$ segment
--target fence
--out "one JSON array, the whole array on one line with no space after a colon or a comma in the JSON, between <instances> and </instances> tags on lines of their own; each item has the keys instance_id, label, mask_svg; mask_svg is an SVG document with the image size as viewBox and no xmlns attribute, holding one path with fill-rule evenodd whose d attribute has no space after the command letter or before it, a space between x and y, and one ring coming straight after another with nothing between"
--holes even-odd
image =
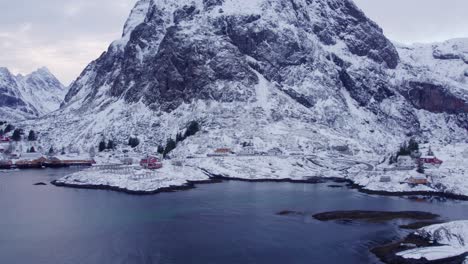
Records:
<instances>
[{"instance_id":1,"label":"fence","mask_svg":"<svg viewBox=\"0 0 468 264\"><path fill-rule=\"evenodd\" d=\"M140 173L136 173L137 171L135 167L124 165L116 164L112 164L114 165L98 165L90 167L86 167L86 170L91 171L101 172L107 174L126 176L129 176L130 179L133 180L152 179L158 177L158 173L155 171L141 171ZM79 170L83 170L84 167L81 167L81 169L76 169Z\"/></svg>"}]
</instances>

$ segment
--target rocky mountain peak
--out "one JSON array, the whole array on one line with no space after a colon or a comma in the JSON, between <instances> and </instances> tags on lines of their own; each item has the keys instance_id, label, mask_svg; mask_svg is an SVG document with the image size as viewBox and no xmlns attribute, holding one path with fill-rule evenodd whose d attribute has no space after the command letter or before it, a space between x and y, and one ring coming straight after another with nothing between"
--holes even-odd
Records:
<instances>
[{"instance_id":1,"label":"rocky mountain peak","mask_svg":"<svg viewBox=\"0 0 468 264\"><path fill-rule=\"evenodd\" d=\"M155 108L162 108L168 111L173 110L183 103L198 99L212 99L222 101L247 101L253 94L251 87L258 82L254 69L262 74L269 80L281 84L286 82L285 75L291 68L317 68L328 49L350 57L355 56L384 67L394 68L398 65L399 57L392 43L386 39L379 27L365 16L351 1L319 0L293 0L289 1L271 0L259 0L244 2L233 0L176 1L170 0L142 0L137 3L125 25L122 39L113 43L107 52L87 68L72 86L65 100L99 104L108 96L115 98L123 98L128 102L142 101ZM237 83L236 88L222 88L229 83Z\"/></svg>"},{"instance_id":2,"label":"rocky mountain peak","mask_svg":"<svg viewBox=\"0 0 468 264\"><path fill-rule=\"evenodd\" d=\"M112 43L106 52L90 64L72 84L61 109L42 122L44 130L52 131L50 139L65 137L68 141L79 140L78 144L95 144L103 136L125 142L131 134L149 135L147 147L164 141L192 120L203 122L206 133L195 140L194 145L207 146L215 142L231 145L242 139L255 140L259 145L284 148L330 149L335 145L349 145L357 153L382 153L411 136L454 141L466 138L466 85L465 68L459 67L463 60L442 60L433 58L433 49L396 46L385 37L381 28L367 17L351 0L139 0L125 25L121 39Z\"/></svg>"},{"instance_id":3,"label":"rocky mountain peak","mask_svg":"<svg viewBox=\"0 0 468 264\"><path fill-rule=\"evenodd\" d=\"M25 76L20 74L16 75L11 74L9 70L4 67L0 69L0 93L2 97L0 101L0 112L4 113L4 116L10 119L21 119L37 117L58 109L61 102L66 92L66 89L60 82L47 68L43 67Z\"/></svg>"}]
</instances>

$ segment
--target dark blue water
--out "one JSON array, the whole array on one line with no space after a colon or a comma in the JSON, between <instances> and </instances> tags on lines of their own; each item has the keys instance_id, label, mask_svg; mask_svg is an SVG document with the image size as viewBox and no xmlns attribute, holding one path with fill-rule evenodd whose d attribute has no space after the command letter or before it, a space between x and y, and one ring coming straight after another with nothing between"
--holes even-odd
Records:
<instances>
[{"instance_id":1,"label":"dark blue water","mask_svg":"<svg viewBox=\"0 0 468 264\"><path fill-rule=\"evenodd\" d=\"M318 222L309 217L287 217L274 215L279 211L287 209L316 213L325 211L362 209L373 210L423 210L441 214L450 219L468 219L468 204L464 202L418 202L405 199L365 195L354 190L329 188L326 184L253 183L231 181L217 184L200 185L194 190L150 196L134 196L108 191L68 189L51 186L32 186L38 182L49 182L67 173L66 169L0 173L0 263L68 264L173 263L233 263L379 263L367 250L372 246L401 234L396 222L384 224L354 224L348 225Z\"/></svg>"}]
</instances>

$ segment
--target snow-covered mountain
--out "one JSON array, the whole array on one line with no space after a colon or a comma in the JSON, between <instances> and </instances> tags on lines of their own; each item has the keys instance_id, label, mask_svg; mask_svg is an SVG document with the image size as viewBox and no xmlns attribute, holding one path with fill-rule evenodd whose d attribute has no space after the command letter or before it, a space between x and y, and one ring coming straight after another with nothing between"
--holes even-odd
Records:
<instances>
[{"instance_id":1,"label":"snow-covered mountain","mask_svg":"<svg viewBox=\"0 0 468 264\"><path fill-rule=\"evenodd\" d=\"M126 143L130 135L138 135L143 143L139 150L152 149L185 128L190 121L196 120L202 123L203 132L182 143L176 150L176 155L208 152L217 147L240 148L240 142L252 142L258 150L278 147L287 151L299 150L306 152L328 151L346 145L355 155L382 154L395 148L406 138L412 136L444 142L466 141L468 129L466 75L457 75L447 68L446 72L434 62L449 54L452 59L443 63L462 63L464 54L462 46L440 45L440 52L431 58L426 58L426 51L434 47L397 47L385 37L380 27L372 21L350 0L194 0L140 0L130 14L121 39L112 43L107 51L89 65L71 86L62 109L28 125L47 132L42 134L53 144L63 146L70 144L84 146L95 145L102 137L111 138L120 143Z\"/></svg>"},{"instance_id":2,"label":"snow-covered mountain","mask_svg":"<svg viewBox=\"0 0 468 264\"><path fill-rule=\"evenodd\" d=\"M41 68L25 76L21 75L14 75L6 68L0 68L0 112L2 120L18 120L34 118L58 109L66 94L67 90L47 68Z\"/></svg>"}]
</instances>

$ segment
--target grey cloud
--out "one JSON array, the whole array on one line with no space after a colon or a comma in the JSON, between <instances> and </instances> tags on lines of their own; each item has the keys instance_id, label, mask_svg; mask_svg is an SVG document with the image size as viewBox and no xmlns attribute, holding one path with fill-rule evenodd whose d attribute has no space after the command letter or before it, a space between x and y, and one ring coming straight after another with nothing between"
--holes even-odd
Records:
<instances>
[{"instance_id":1,"label":"grey cloud","mask_svg":"<svg viewBox=\"0 0 468 264\"><path fill-rule=\"evenodd\" d=\"M0 66L6 66L14 72L28 73L42 66L46 66L66 84L72 81L88 63L96 58L104 51L113 40L118 39L121 34L124 22L136 0L27 0L0 0Z\"/></svg>"},{"instance_id":2,"label":"grey cloud","mask_svg":"<svg viewBox=\"0 0 468 264\"><path fill-rule=\"evenodd\" d=\"M437 42L449 39L463 37L468 37L468 16L465 14L468 9L468 0L354 0L357 5L370 17L380 25L384 30L387 36L392 40L404 43L426 42Z\"/></svg>"}]
</instances>

